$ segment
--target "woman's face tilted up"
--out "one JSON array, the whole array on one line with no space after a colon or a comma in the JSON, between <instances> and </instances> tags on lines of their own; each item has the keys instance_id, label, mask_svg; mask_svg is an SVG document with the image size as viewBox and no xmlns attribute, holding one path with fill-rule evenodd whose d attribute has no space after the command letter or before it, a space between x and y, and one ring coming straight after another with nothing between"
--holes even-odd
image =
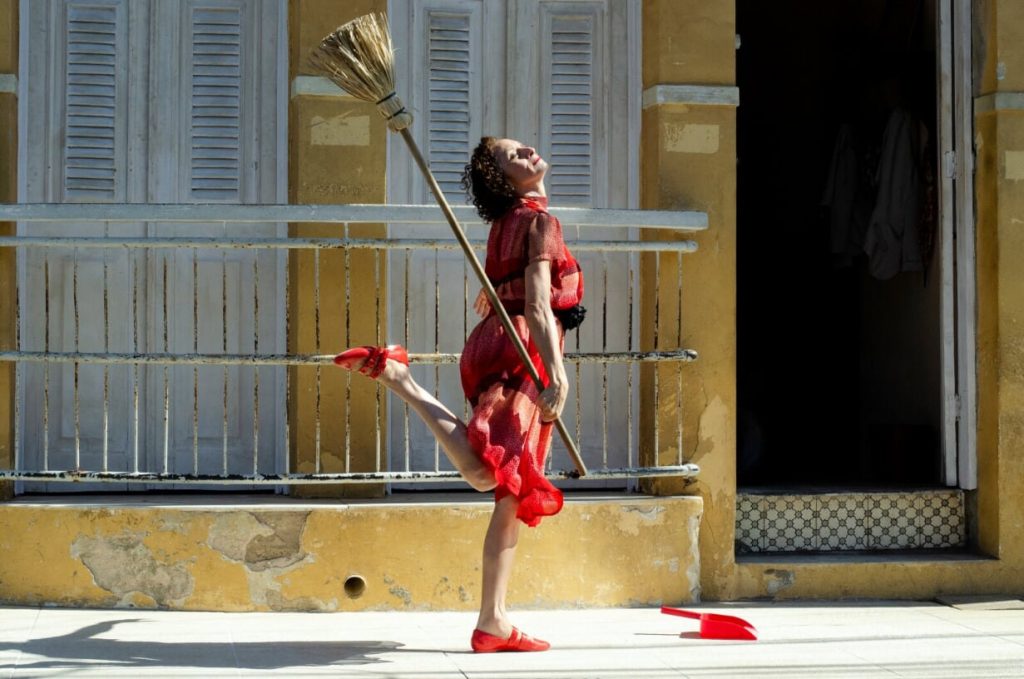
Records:
<instances>
[{"instance_id":1,"label":"woman's face tilted up","mask_svg":"<svg viewBox=\"0 0 1024 679\"><path fill-rule=\"evenodd\" d=\"M549 165L539 156L534 148L525 145L518 141L510 139L500 139L495 144L493 150L496 160L511 184L519 195L526 195L532 193L538 193L544 196L543 180Z\"/></svg>"}]
</instances>

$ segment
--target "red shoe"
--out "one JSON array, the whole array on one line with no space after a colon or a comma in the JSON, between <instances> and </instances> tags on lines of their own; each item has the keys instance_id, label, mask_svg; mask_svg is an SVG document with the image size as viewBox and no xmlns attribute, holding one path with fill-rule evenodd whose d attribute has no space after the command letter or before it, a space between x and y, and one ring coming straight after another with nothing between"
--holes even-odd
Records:
<instances>
[{"instance_id":1,"label":"red shoe","mask_svg":"<svg viewBox=\"0 0 1024 679\"><path fill-rule=\"evenodd\" d=\"M385 347L363 346L350 349L334 357L334 364L352 371L358 366L358 372L374 379L378 378L383 371L389 358L408 366L408 355L406 349L400 345L390 345Z\"/></svg>"},{"instance_id":2,"label":"red shoe","mask_svg":"<svg viewBox=\"0 0 1024 679\"><path fill-rule=\"evenodd\" d=\"M471 638L471 645L474 652L481 653L513 651L514 652L530 652L545 651L550 648L550 643L529 636L520 632L517 628L513 627L511 635L506 639L475 629Z\"/></svg>"}]
</instances>

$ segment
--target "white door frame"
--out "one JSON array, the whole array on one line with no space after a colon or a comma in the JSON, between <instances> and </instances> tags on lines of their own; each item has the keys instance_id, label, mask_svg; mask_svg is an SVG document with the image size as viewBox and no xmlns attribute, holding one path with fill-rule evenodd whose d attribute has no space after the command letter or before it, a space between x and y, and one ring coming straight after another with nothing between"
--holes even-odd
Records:
<instances>
[{"instance_id":1,"label":"white door frame","mask_svg":"<svg viewBox=\"0 0 1024 679\"><path fill-rule=\"evenodd\" d=\"M969 490L977 488L976 413L976 285L974 192L973 97L971 50L972 27L970 0L938 0L937 61L939 130L938 135L938 170L942 297L941 334L942 433L943 479L945 485Z\"/></svg>"}]
</instances>

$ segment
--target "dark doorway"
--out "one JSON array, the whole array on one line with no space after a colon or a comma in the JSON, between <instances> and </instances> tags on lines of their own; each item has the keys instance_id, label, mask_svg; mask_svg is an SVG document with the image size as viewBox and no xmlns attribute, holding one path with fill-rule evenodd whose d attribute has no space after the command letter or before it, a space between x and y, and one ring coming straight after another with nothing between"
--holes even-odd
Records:
<instances>
[{"instance_id":1,"label":"dark doorway","mask_svg":"<svg viewBox=\"0 0 1024 679\"><path fill-rule=\"evenodd\" d=\"M737 0L737 21L741 44L736 57L741 103L738 112L738 479L742 486L908 487L939 484L941 465L940 267L936 199L936 0L837 0L833 2Z\"/></svg>"}]
</instances>

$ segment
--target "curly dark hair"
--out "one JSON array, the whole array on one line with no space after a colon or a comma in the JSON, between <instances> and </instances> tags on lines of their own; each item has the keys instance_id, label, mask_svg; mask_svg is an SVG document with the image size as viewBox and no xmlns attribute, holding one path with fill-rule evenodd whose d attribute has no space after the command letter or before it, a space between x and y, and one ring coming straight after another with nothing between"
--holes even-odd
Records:
<instances>
[{"instance_id":1,"label":"curly dark hair","mask_svg":"<svg viewBox=\"0 0 1024 679\"><path fill-rule=\"evenodd\" d=\"M481 218L487 222L494 222L516 203L518 196L501 168L494 154L495 145L498 140L493 137L482 137L472 154L469 162L462 173L461 184Z\"/></svg>"}]
</instances>

